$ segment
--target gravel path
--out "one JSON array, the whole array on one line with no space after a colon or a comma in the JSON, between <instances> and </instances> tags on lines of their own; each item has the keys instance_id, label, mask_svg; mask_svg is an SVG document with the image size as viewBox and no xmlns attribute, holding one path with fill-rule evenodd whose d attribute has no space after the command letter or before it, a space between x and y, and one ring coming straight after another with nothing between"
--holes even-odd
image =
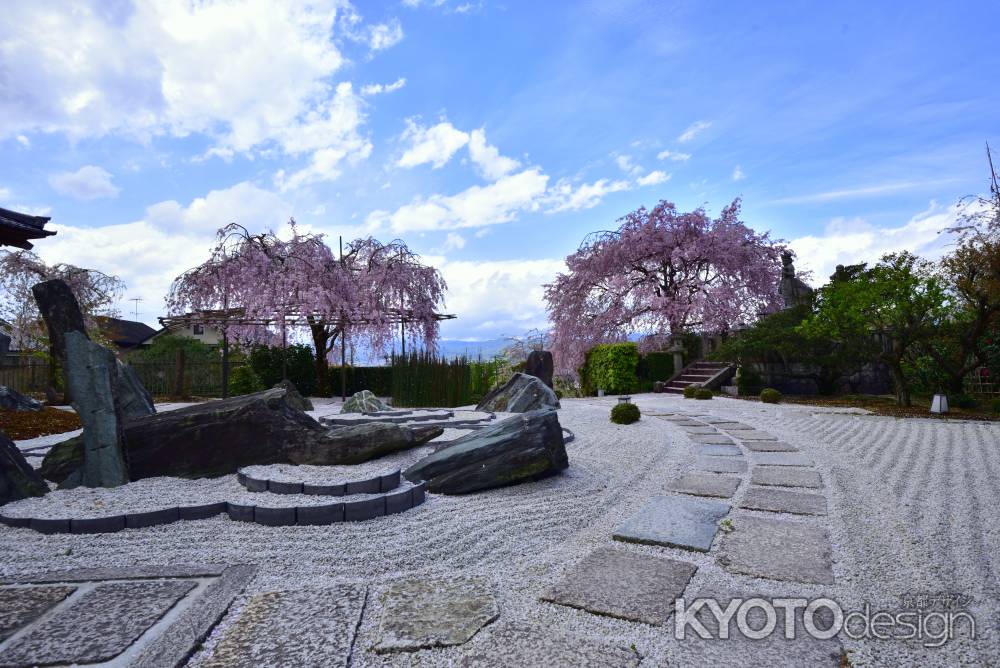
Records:
<instances>
[{"instance_id":1,"label":"gravel path","mask_svg":"<svg viewBox=\"0 0 1000 668\"><path fill-rule=\"evenodd\" d=\"M494 585L503 624L517 623L625 647L634 646L647 666L704 664L711 661L748 665L762 662L758 644L735 649L721 640L688 645L673 638L672 625L657 627L614 619L539 601L540 593L594 549L609 546L629 552L675 558L699 566L685 594L703 591L743 591L769 596L831 596L851 610L865 605L900 610L899 596L913 592L955 592L973 596L979 639L958 638L935 650L897 641L841 641L855 665L990 665L1000 653L996 626L999 603L996 560L1000 557L1000 531L990 513L1000 495L1000 425L873 417L802 406L770 405L726 399L700 402L662 395L635 396L645 415L638 424L611 425L607 415L616 398L564 401L559 420L578 436L567 448L572 466L562 475L530 484L461 497L429 495L426 504L400 515L331 527L266 527L220 518L96 536L44 536L28 530L0 527L0 575L89 566L203 562L260 563L258 575L205 646L210 649L251 593L363 581L370 587L351 665L449 666L461 663L463 648L427 650L412 654L375 654L383 595L392 581L404 576L463 575L484 578ZM696 448L682 428L652 414L677 412L733 419L774 435L813 459L824 480L829 516L820 518L785 518L794 522L819 522L829 530L834 549L835 585L804 585L729 574L715 562L719 540L707 555L674 548L614 543L610 534L653 496L665 494L667 482L693 468ZM796 664L796 648L787 647L779 663ZM733 510L731 516L775 517L759 511ZM750 470L740 478L739 499L749 486ZM199 494L203 481L191 481L190 495ZM237 485L230 475L221 485ZM489 638L491 626L479 632Z\"/></svg>"}]
</instances>

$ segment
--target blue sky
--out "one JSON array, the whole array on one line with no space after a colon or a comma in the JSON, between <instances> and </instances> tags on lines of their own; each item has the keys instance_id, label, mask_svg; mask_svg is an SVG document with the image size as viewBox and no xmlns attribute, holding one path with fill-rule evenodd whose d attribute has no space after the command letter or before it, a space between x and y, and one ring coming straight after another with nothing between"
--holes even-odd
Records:
<instances>
[{"instance_id":1,"label":"blue sky","mask_svg":"<svg viewBox=\"0 0 1000 668\"><path fill-rule=\"evenodd\" d=\"M746 223L792 242L800 267L825 278L837 263L867 260L903 247L933 257L948 243L938 233L953 217L957 198L987 190L984 142L1000 146L1000 52L992 46L1000 11L998 2L910 2L903 11L891 3L557 2L434 1L288 3L259 0L221 4L176 2L8 3L0 30L0 206L48 214L59 234L36 245L45 260L72 262L123 276L128 297L143 297L142 319L154 323L172 277L206 258L215 229L234 220L254 230L280 227L291 215L310 230L346 236L400 237L443 271L451 287L447 307L460 318L444 325L447 338L490 339L545 325L541 285L552 278L588 231L611 228L629 210L667 198L686 210L704 204L712 213L742 195Z\"/></svg>"}]
</instances>

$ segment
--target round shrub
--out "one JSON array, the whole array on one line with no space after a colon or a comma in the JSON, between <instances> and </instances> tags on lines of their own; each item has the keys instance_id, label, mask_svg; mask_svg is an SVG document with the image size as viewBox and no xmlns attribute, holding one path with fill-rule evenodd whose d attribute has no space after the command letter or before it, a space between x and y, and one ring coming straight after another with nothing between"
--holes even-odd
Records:
<instances>
[{"instance_id":1,"label":"round shrub","mask_svg":"<svg viewBox=\"0 0 1000 668\"><path fill-rule=\"evenodd\" d=\"M760 400L764 403L776 404L780 402L782 398L781 392L772 388L764 388L760 394Z\"/></svg>"},{"instance_id":2,"label":"round shrub","mask_svg":"<svg viewBox=\"0 0 1000 668\"><path fill-rule=\"evenodd\" d=\"M253 393L265 389L264 385L260 379L250 366L240 366L233 369L231 375L229 382L229 388L231 396L236 396Z\"/></svg>"},{"instance_id":3,"label":"round shrub","mask_svg":"<svg viewBox=\"0 0 1000 668\"><path fill-rule=\"evenodd\" d=\"M714 394L710 389L705 388L701 388L696 391L695 395L695 399L700 400L709 400L713 398Z\"/></svg>"},{"instance_id":4,"label":"round shrub","mask_svg":"<svg viewBox=\"0 0 1000 668\"><path fill-rule=\"evenodd\" d=\"M683 397L690 399L695 397L699 389L701 389L700 385L696 384L692 384L687 386L683 390Z\"/></svg>"},{"instance_id":5,"label":"round shrub","mask_svg":"<svg viewBox=\"0 0 1000 668\"><path fill-rule=\"evenodd\" d=\"M640 411L637 405L630 403L619 403L612 408L610 418L612 422L619 424L630 424L640 420Z\"/></svg>"}]
</instances>

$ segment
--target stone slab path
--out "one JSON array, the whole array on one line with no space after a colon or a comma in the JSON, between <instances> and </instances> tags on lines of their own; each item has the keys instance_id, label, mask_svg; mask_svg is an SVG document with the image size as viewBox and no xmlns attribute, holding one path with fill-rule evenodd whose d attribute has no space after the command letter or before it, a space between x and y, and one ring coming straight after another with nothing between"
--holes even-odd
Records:
<instances>
[{"instance_id":1,"label":"stone slab path","mask_svg":"<svg viewBox=\"0 0 1000 668\"><path fill-rule=\"evenodd\" d=\"M719 473L743 473L747 471L747 462L741 459L729 457L705 456L699 456L696 461L696 466L699 470L703 471Z\"/></svg>"},{"instance_id":2,"label":"stone slab path","mask_svg":"<svg viewBox=\"0 0 1000 668\"><path fill-rule=\"evenodd\" d=\"M803 515L827 515L827 505L825 497L819 494L787 490L770 487L762 487L750 486L747 491L739 507L749 509Z\"/></svg>"},{"instance_id":3,"label":"stone slab path","mask_svg":"<svg viewBox=\"0 0 1000 668\"><path fill-rule=\"evenodd\" d=\"M543 600L617 618L657 625L663 624L672 612L674 599L681 595L696 570L696 566L690 563L607 548L601 548L591 553L569 571L564 578L541 596Z\"/></svg>"},{"instance_id":4,"label":"stone slab path","mask_svg":"<svg viewBox=\"0 0 1000 668\"><path fill-rule=\"evenodd\" d=\"M555 632L550 628L539 628L521 624L511 624L492 630L488 637L480 636L471 642L465 655L458 664L464 668L503 668L535 666L550 668L638 668L641 659L633 648L604 643L582 636Z\"/></svg>"},{"instance_id":5,"label":"stone slab path","mask_svg":"<svg viewBox=\"0 0 1000 668\"><path fill-rule=\"evenodd\" d=\"M724 536L717 560L729 572L771 579L806 583L831 584L835 581L832 570L832 550L827 532L818 526L805 523L755 517L742 517L734 520L734 530Z\"/></svg>"},{"instance_id":6,"label":"stone slab path","mask_svg":"<svg viewBox=\"0 0 1000 668\"><path fill-rule=\"evenodd\" d=\"M818 489L823 487L820 475L817 471L805 468L761 466L755 466L752 472L751 484L760 485L812 488Z\"/></svg>"},{"instance_id":7,"label":"stone slab path","mask_svg":"<svg viewBox=\"0 0 1000 668\"><path fill-rule=\"evenodd\" d=\"M675 492L691 495L724 498L730 498L737 490L740 484L740 479L735 477L706 473L689 473L668 483L668 489Z\"/></svg>"},{"instance_id":8,"label":"stone slab path","mask_svg":"<svg viewBox=\"0 0 1000 668\"><path fill-rule=\"evenodd\" d=\"M730 506L722 502L679 495L652 497L637 514L627 521L614 532L613 537L621 541L675 547L706 552L710 549L718 528L718 521L729 513Z\"/></svg>"}]
</instances>

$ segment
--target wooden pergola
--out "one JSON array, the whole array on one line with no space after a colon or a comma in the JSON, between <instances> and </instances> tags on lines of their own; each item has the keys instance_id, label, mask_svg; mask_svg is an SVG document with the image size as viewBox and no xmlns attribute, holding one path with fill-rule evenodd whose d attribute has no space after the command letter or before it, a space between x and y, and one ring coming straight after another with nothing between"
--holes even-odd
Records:
<instances>
[{"instance_id":1,"label":"wooden pergola","mask_svg":"<svg viewBox=\"0 0 1000 668\"><path fill-rule=\"evenodd\" d=\"M277 326L281 328L283 349L287 346L287 331L288 327L309 326L307 318L312 317L329 321L330 315L317 313L305 313L292 308L282 317L263 318L249 317L242 308L207 310L180 315L159 317L158 322L166 329L196 325L209 325L222 331L223 382L223 398L228 397L229 365L229 349L228 328L244 326L267 327ZM343 332L351 325L371 324L374 320L365 318L351 318L342 314L336 318L342 329L341 340L341 398L346 401L346 337ZM405 355L405 325L420 320L411 309L392 308L387 310L385 317L379 320L400 327L402 354ZM434 313L431 317L438 322L457 318L456 314L446 314ZM287 379L287 366L283 355L282 364L282 377Z\"/></svg>"},{"instance_id":2,"label":"wooden pergola","mask_svg":"<svg viewBox=\"0 0 1000 668\"><path fill-rule=\"evenodd\" d=\"M50 221L50 217L30 215L0 208L0 246L11 246L27 250L33 247L29 240L39 239L54 235L57 232L42 229Z\"/></svg>"}]
</instances>

